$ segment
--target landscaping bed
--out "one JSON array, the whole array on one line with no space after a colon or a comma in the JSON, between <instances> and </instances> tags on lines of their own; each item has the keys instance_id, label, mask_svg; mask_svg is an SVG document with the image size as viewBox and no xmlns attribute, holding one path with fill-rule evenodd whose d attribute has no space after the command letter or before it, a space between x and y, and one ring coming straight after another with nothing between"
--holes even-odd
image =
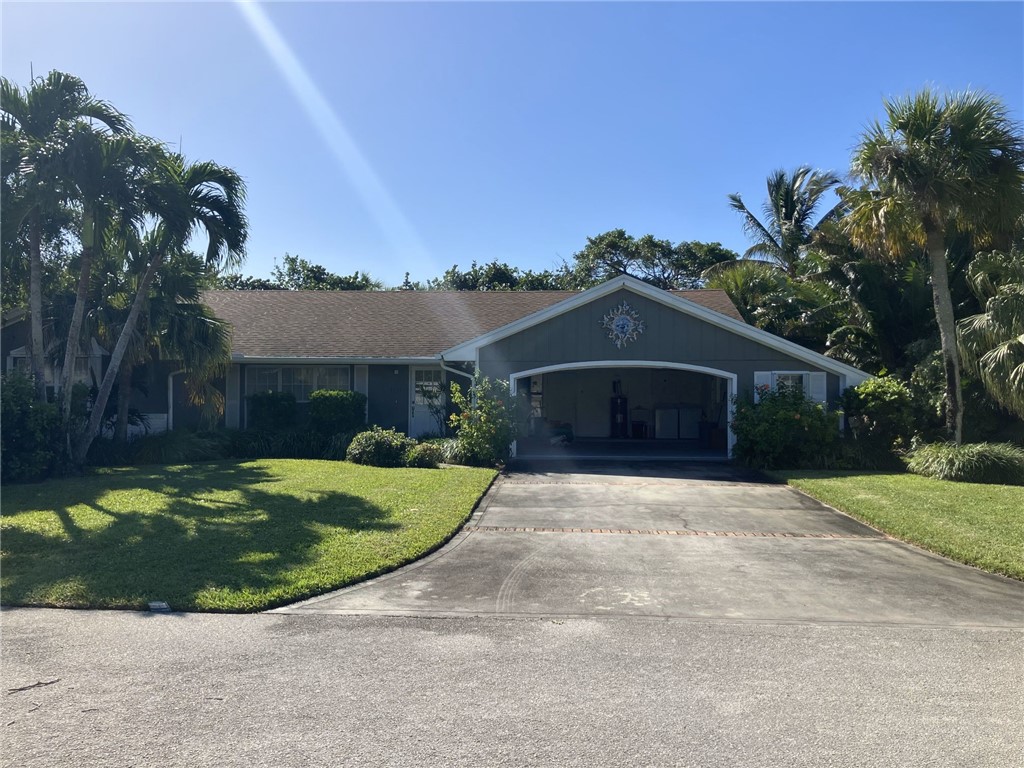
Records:
<instances>
[{"instance_id":1,"label":"landscaping bed","mask_svg":"<svg viewBox=\"0 0 1024 768\"><path fill-rule=\"evenodd\" d=\"M953 482L926 478L910 474L819 471L775 471L770 474L822 501L897 538L958 561L989 571L1024 580L1024 487Z\"/></svg>"},{"instance_id":2,"label":"landscaping bed","mask_svg":"<svg viewBox=\"0 0 1024 768\"><path fill-rule=\"evenodd\" d=\"M258 611L312 596L391 570L436 549L458 529L495 476L494 470L459 467L436 469L384 469L341 462L304 460L264 460L98 470L87 476L3 488L1 601L6 605L145 609L150 601L166 601L173 610L214 611Z\"/></svg>"}]
</instances>

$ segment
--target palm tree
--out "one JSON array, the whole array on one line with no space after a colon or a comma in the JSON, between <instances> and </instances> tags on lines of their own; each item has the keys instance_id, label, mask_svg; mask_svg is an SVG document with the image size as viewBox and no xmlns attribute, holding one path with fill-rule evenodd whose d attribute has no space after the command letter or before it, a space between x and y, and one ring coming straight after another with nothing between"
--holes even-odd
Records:
<instances>
[{"instance_id":1,"label":"palm tree","mask_svg":"<svg viewBox=\"0 0 1024 768\"><path fill-rule=\"evenodd\" d=\"M806 259L804 279L828 285L839 299L827 343L827 355L872 372L897 372L906 365L906 348L933 330L930 290L926 271L919 261L898 262L865 252L854 246L841 220L824 223L816 234Z\"/></svg>"},{"instance_id":2,"label":"palm tree","mask_svg":"<svg viewBox=\"0 0 1024 768\"><path fill-rule=\"evenodd\" d=\"M93 440L98 433L106 406L126 353L138 330L139 320L153 281L167 258L173 253L182 249L191 236L201 231L207 235L206 265L211 268L237 265L243 259L248 227L243 210L245 188L240 176L232 170L212 162L186 163L182 155L164 154L156 164L142 194L148 209L158 221L140 245L148 258L123 327L111 354L109 365L102 381L86 428L75 446L72 457L75 463L83 462Z\"/></svg>"},{"instance_id":3,"label":"palm tree","mask_svg":"<svg viewBox=\"0 0 1024 768\"><path fill-rule=\"evenodd\" d=\"M190 251L178 251L169 255L153 279L134 328L129 332L130 340L118 371L116 416L114 428L114 440L126 442L134 375L137 367L156 359L179 361L184 375L184 383L190 402L200 407L204 416L209 420L223 412L223 394L213 386L213 380L223 375L230 357L230 327L215 317L200 301L200 290L207 281L211 271L203 259ZM125 329L139 280L144 278L145 266L157 242L153 232L149 234L139 255L145 261L142 267L115 275L113 284L104 286L102 304L94 314L96 336L112 349Z\"/></svg>"},{"instance_id":4,"label":"palm tree","mask_svg":"<svg viewBox=\"0 0 1024 768\"><path fill-rule=\"evenodd\" d=\"M882 242L897 255L923 248L929 262L934 310L939 331L946 381L946 425L949 436L958 444L962 441L962 396L954 311L949 286L947 247L956 233L968 231L982 240L1010 232L1024 210L1024 138L999 99L984 93L966 91L941 98L928 89L918 94L885 102L886 123L875 122L862 136L853 158L852 171L867 187L846 193L852 210L846 220L854 240L861 246L877 249Z\"/></svg>"},{"instance_id":5,"label":"palm tree","mask_svg":"<svg viewBox=\"0 0 1024 768\"><path fill-rule=\"evenodd\" d=\"M957 326L959 346L965 365L976 372L988 392L1000 405L1024 417L1024 252L1016 248L1008 254L997 252L979 254L969 267L969 281L979 299L984 302L984 312L959 321Z\"/></svg>"},{"instance_id":6,"label":"palm tree","mask_svg":"<svg viewBox=\"0 0 1024 768\"><path fill-rule=\"evenodd\" d=\"M783 270L791 277L795 277L806 247L810 242L814 232L823 222L838 216L841 206L834 207L820 219L815 220L815 214L824 194L840 182L840 178L830 171L813 170L808 166L800 166L791 175L780 169L773 172L767 179L767 197L763 207L764 222L758 219L744 204L739 194L729 194L730 206L742 216L744 231L754 242L743 255L749 259L765 260Z\"/></svg>"},{"instance_id":7,"label":"palm tree","mask_svg":"<svg viewBox=\"0 0 1024 768\"><path fill-rule=\"evenodd\" d=\"M68 195L73 197L81 209L79 238L81 246L77 290L65 347L60 386L62 394L62 419L65 430L69 430L71 417L71 389L77 356L81 345L84 314L88 301L94 260L112 240L131 242L145 214L141 202L143 184L158 155L158 146L151 140L134 134L113 136L98 132L83 124L73 124L58 132L37 153L36 163L39 167L54 163L68 183Z\"/></svg>"},{"instance_id":8,"label":"palm tree","mask_svg":"<svg viewBox=\"0 0 1024 768\"><path fill-rule=\"evenodd\" d=\"M747 323L813 349L823 350L826 333L814 319L826 312L835 302L834 291L826 284L792 278L782 270L764 261L750 259L724 263L728 268L706 270L706 288L725 290Z\"/></svg>"},{"instance_id":9,"label":"palm tree","mask_svg":"<svg viewBox=\"0 0 1024 768\"><path fill-rule=\"evenodd\" d=\"M128 119L108 103L93 97L81 79L54 70L45 77L34 80L28 88L22 89L6 78L0 78L0 130L4 135L5 149L10 148L18 157L14 172L20 179L18 200L5 200L4 208L9 217L7 223L18 229L27 221L28 231L30 273L29 278L29 301L31 365L39 400L45 400L45 356L42 320L42 265L41 248L43 220L54 213L60 204L59 189L55 177L39 174L40 166L32 160L33 153L48 142L62 125L75 122L96 123L113 133L127 133L131 128ZM7 154L4 161L9 164L13 157Z\"/></svg>"}]
</instances>

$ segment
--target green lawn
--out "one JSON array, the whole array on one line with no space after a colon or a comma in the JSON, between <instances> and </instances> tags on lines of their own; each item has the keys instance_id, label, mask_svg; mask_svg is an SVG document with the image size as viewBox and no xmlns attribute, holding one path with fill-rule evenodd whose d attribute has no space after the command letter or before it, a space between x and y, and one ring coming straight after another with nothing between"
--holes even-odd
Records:
<instances>
[{"instance_id":1,"label":"green lawn","mask_svg":"<svg viewBox=\"0 0 1024 768\"><path fill-rule=\"evenodd\" d=\"M9 605L144 608L149 601L163 600L176 610L251 611L269 608L333 589L397 567L435 549L459 528L495 475L493 470L454 467L439 469L381 469L340 462L289 460L254 461L100 470L86 477L51 481L42 484L4 487L2 494L2 603Z\"/></svg>"},{"instance_id":2,"label":"green lawn","mask_svg":"<svg viewBox=\"0 0 1024 768\"><path fill-rule=\"evenodd\" d=\"M1024 579L1024 487L959 483L931 479L909 474L808 471L776 471L771 474L822 501L898 538L958 561L1019 579Z\"/></svg>"}]
</instances>

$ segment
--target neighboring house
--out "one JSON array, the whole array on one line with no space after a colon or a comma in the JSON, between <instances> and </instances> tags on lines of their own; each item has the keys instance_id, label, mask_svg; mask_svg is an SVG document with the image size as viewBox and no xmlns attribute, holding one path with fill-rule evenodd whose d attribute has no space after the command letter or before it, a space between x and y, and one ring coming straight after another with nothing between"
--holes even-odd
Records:
<instances>
[{"instance_id":1,"label":"neighboring house","mask_svg":"<svg viewBox=\"0 0 1024 768\"><path fill-rule=\"evenodd\" d=\"M796 383L818 402L836 404L843 390L868 378L868 374L746 324L726 294L718 290L664 291L629 277L619 277L584 292L456 292L210 291L202 301L233 327L232 360L225 382L225 427L247 427L247 396L262 390L291 392L302 405L317 388L352 389L367 395L367 421L415 436L438 432L450 382L468 383L474 372L505 381L530 415L515 450L521 455L552 452L551 444L572 438L576 445L621 455L641 446L676 449L680 454L728 455L734 441L729 425L734 395L755 396L755 387ZM173 362L154 363L145 411L169 427L192 426L195 414L185 412L181 382Z\"/></svg>"},{"instance_id":2,"label":"neighboring house","mask_svg":"<svg viewBox=\"0 0 1024 768\"><path fill-rule=\"evenodd\" d=\"M193 427L199 424L199 409L188 403L184 390L182 373L177 362L153 360L141 372L141 376L136 377L136 386L132 400L132 408L144 417L142 425L129 425L129 435L136 435L148 432L161 432L171 427L172 414L177 414L174 425ZM0 326L0 358L3 372L18 370L31 371L30 331L27 312L21 308L4 312ZM94 339L90 339L87 352L77 357L73 383L80 383L90 387L98 387L109 362L109 352ZM53 364L48 355L44 375L50 398L56 394L60 376L60 366Z\"/></svg>"}]
</instances>

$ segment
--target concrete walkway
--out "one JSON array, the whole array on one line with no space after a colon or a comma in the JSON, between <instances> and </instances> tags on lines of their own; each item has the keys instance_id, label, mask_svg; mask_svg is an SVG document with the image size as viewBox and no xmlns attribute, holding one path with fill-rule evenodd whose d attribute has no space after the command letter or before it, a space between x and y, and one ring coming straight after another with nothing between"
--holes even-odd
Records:
<instances>
[{"instance_id":1,"label":"concrete walkway","mask_svg":"<svg viewBox=\"0 0 1024 768\"><path fill-rule=\"evenodd\" d=\"M788 487L760 483L725 465L580 465L568 472L542 464L517 470L495 484L466 528L446 547L429 558L384 577L282 609L277 612L433 616L649 617L705 620L890 624L974 627L1020 627L1024 622L1024 585L962 566L886 537Z\"/></svg>"}]
</instances>

